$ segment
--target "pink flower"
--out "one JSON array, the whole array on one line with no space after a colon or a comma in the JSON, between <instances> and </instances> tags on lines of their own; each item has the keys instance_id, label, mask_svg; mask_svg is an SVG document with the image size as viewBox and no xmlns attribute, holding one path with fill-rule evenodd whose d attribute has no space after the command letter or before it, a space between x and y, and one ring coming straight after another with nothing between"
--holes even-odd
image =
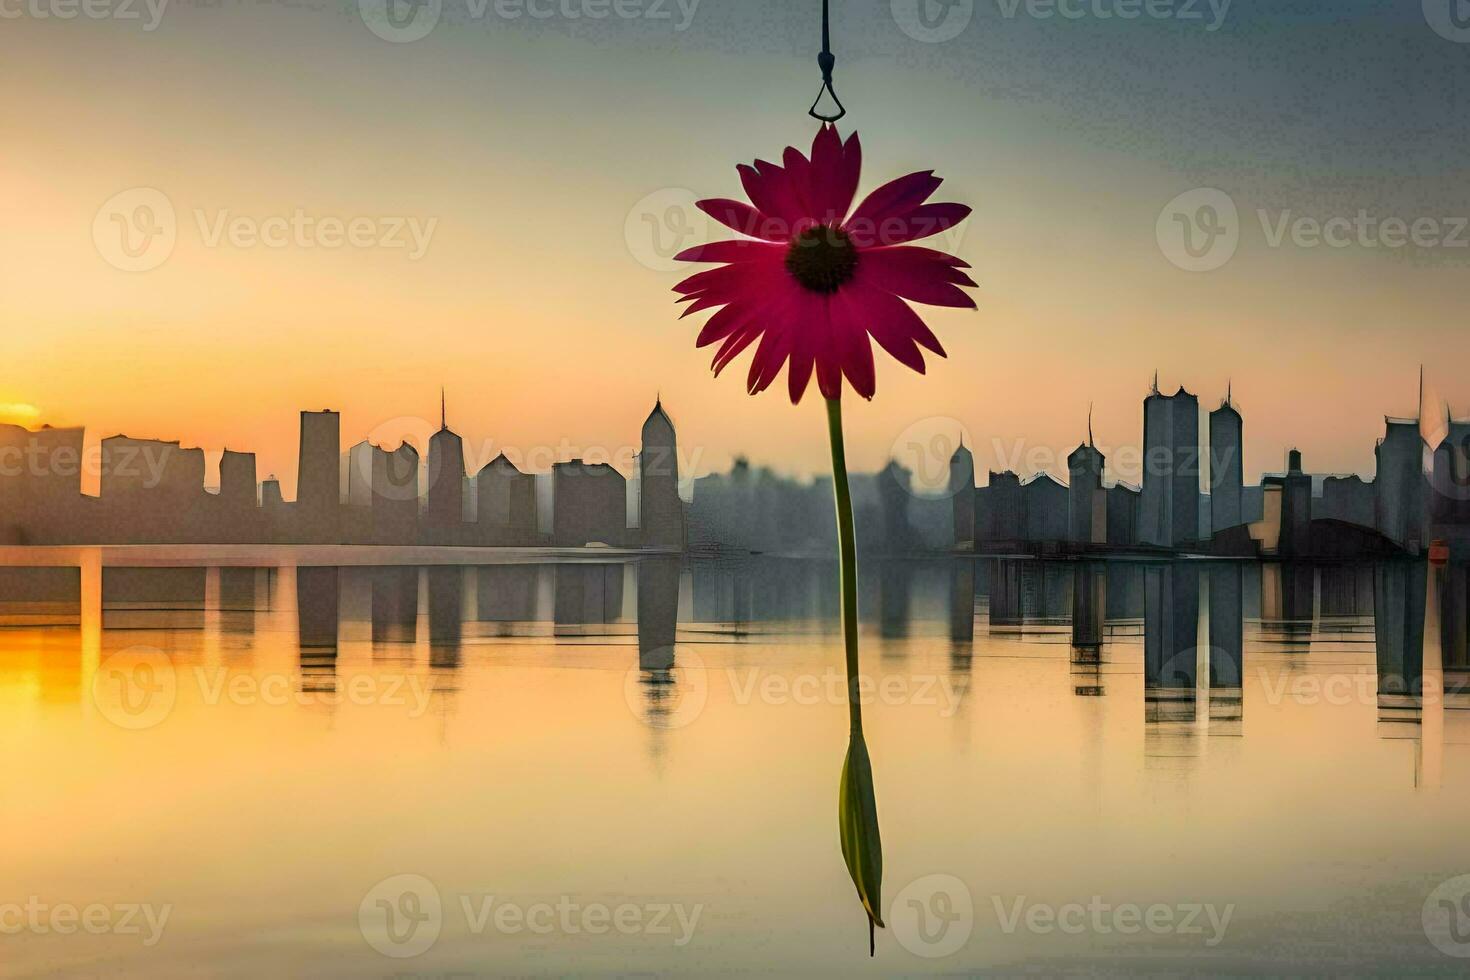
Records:
<instances>
[{"instance_id":1,"label":"pink flower","mask_svg":"<svg viewBox=\"0 0 1470 980\"><path fill-rule=\"evenodd\" d=\"M951 228L970 214L970 207L953 203L925 203L942 181L929 171L910 174L880 186L849 213L859 180L862 148L855 132L843 144L834 126L824 125L815 137L810 159L788 146L781 167L761 160L737 168L752 205L729 199L702 200L697 205L717 221L749 237L697 246L679 253L679 261L723 263L686 279L673 288L689 306L683 315L718 307L698 335L698 347L722 341L712 363L716 374L758 339L746 382L751 395L767 388L789 360L788 389L793 404L800 400L814 371L821 394L828 399L840 398L844 374L856 393L869 400L875 392L874 360L869 337L896 360L922 374L925 369L921 346L942 357L945 350L908 302L974 309L976 303L960 287L975 287L963 261L943 252L907 244Z\"/></svg>"}]
</instances>

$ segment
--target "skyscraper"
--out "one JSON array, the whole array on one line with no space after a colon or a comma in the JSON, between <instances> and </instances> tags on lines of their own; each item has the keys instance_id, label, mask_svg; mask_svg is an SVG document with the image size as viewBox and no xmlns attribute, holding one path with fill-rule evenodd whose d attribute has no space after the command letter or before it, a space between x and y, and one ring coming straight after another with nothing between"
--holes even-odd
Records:
<instances>
[{"instance_id":1,"label":"skyscraper","mask_svg":"<svg viewBox=\"0 0 1470 980\"><path fill-rule=\"evenodd\" d=\"M1106 541L1106 495L1102 488L1102 480L1105 462L1104 456L1092 443L1090 421L1088 439L1068 456L1069 483L1068 522L1067 540L1073 543L1102 543Z\"/></svg>"},{"instance_id":2,"label":"skyscraper","mask_svg":"<svg viewBox=\"0 0 1470 980\"><path fill-rule=\"evenodd\" d=\"M335 411L323 410L319 412L304 411L300 412L300 431L298 465L298 480L295 511L298 529L304 541L325 542L333 540L337 532L337 518L340 501L340 415Z\"/></svg>"},{"instance_id":3,"label":"skyscraper","mask_svg":"<svg viewBox=\"0 0 1470 980\"><path fill-rule=\"evenodd\" d=\"M254 508L257 504L256 463L255 454L232 451L225 448L221 456L219 497L221 502L232 508Z\"/></svg>"},{"instance_id":4,"label":"skyscraper","mask_svg":"<svg viewBox=\"0 0 1470 980\"><path fill-rule=\"evenodd\" d=\"M371 484L372 490L372 523L376 539L382 543L401 544L413 542L416 538L419 513L419 454L413 445L405 441L392 452L377 448L373 454Z\"/></svg>"},{"instance_id":5,"label":"skyscraper","mask_svg":"<svg viewBox=\"0 0 1470 980\"><path fill-rule=\"evenodd\" d=\"M678 466L676 436L672 422L658 400L642 427L640 452L638 457L639 475L639 519L643 547L682 550L685 545L684 506L678 492Z\"/></svg>"},{"instance_id":6,"label":"skyscraper","mask_svg":"<svg viewBox=\"0 0 1470 980\"><path fill-rule=\"evenodd\" d=\"M448 428L443 397L441 393L441 428L430 438L428 454L428 481L425 523L440 543L449 543L445 536L459 528L463 521L465 463L462 438Z\"/></svg>"},{"instance_id":7,"label":"skyscraper","mask_svg":"<svg viewBox=\"0 0 1470 980\"><path fill-rule=\"evenodd\" d=\"M1377 470L1374 483L1375 493L1375 518L1378 530L1386 537L1410 551L1417 551L1425 544L1424 525L1426 489L1423 468L1423 443L1418 419L1385 418L1385 437L1375 447Z\"/></svg>"},{"instance_id":8,"label":"skyscraper","mask_svg":"<svg viewBox=\"0 0 1470 980\"><path fill-rule=\"evenodd\" d=\"M973 547L975 539L975 509L976 491L973 453L961 442L949 461L949 480L948 487L952 502L953 520L953 544Z\"/></svg>"},{"instance_id":9,"label":"skyscraper","mask_svg":"<svg viewBox=\"0 0 1470 980\"><path fill-rule=\"evenodd\" d=\"M1175 395L1165 396L1160 393L1156 383L1144 402L1144 469L1138 534L1141 543L1160 547L1175 548L1199 542L1199 475L1198 399L1181 387Z\"/></svg>"},{"instance_id":10,"label":"skyscraper","mask_svg":"<svg viewBox=\"0 0 1470 980\"><path fill-rule=\"evenodd\" d=\"M1209 416L1210 531L1212 535L1246 523L1243 504L1243 431L1242 418L1234 406L1228 389L1226 399Z\"/></svg>"}]
</instances>

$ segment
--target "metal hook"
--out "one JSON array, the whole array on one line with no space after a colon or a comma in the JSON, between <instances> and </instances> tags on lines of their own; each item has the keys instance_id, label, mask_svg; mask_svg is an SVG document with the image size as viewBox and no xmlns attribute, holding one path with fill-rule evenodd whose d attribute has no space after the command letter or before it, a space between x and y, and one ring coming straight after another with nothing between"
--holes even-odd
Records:
<instances>
[{"instance_id":1,"label":"metal hook","mask_svg":"<svg viewBox=\"0 0 1470 980\"><path fill-rule=\"evenodd\" d=\"M823 0L822 15L822 49L818 56L818 62L822 77L823 84L809 110L809 115L825 123L834 123L846 115L846 110L833 87L833 72L836 60L830 49L829 12L829 0ZM837 114L830 115L818 112L817 108L824 94L828 94L837 107Z\"/></svg>"}]
</instances>

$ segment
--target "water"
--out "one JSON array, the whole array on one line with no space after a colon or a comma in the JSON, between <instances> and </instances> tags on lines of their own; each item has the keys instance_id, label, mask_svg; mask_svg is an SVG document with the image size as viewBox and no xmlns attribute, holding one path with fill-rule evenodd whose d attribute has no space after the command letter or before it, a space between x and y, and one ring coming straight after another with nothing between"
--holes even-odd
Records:
<instances>
[{"instance_id":1,"label":"water","mask_svg":"<svg viewBox=\"0 0 1470 980\"><path fill-rule=\"evenodd\" d=\"M769 559L719 565L663 562L392 566L392 553L353 552L356 565L320 566L309 551L8 550L0 576L0 825L9 844L0 872L0 969L5 975L232 976L550 975L627 973L922 974L1462 974L1470 944L1470 814L1470 701L1456 692L1466 677L1464 569L1423 575L1408 566L1094 565L994 560L868 563L861 585L867 728L884 842L887 922L870 961L864 917L838 851L835 798L847 732L833 565Z\"/></svg>"}]
</instances>

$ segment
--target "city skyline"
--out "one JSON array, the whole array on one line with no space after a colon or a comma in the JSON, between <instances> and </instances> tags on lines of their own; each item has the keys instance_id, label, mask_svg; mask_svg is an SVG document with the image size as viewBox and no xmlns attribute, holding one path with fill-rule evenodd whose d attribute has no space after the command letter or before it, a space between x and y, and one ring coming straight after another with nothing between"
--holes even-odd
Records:
<instances>
[{"instance_id":1,"label":"city skyline","mask_svg":"<svg viewBox=\"0 0 1470 980\"><path fill-rule=\"evenodd\" d=\"M1010 433L978 431L963 420L974 412L896 419L855 443L852 455L866 471L876 471L902 454L913 438L963 440L976 455L976 472L1009 470L1027 479L1043 472L1068 483L1068 455L1080 441L1099 447L1107 458L1106 480L1141 485L1144 417L1143 400L1133 398L1130 410L1089 399L1078 404L1080 413L1055 441L1028 436L1025 429ZM246 444L199 445L171 431L144 435L125 430L108 431L85 420L54 422L30 404L0 401L0 424L30 429L83 427L85 431L83 454L99 460L102 439L121 436L174 443L203 452L205 487L219 490L221 464L227 453L253 454L260 480L278 479L284 499L295 500L300 434L292 427L289 445L260 448ZM627 429L605 418L598 427L613 434L601 443L562 436L541 442L516 444L486 433L476 421L459 422L467 413L457 408L454 430L463 440L467 472L474 473L502 454L525 472L550 473L553 463L582 458L610 464L626 478L636 474L638 445L617 433ZM1384 419L1416 420L1430 449L1470 416L1470 390L1462 402L1445 396L1450 388L1418 364L1418 399L1412 397L1413 374L1398 380L1408 396L1395 397L1390 388L1388 405L1402 407L1401 411L1381 411L1359 399L1353 407L1375 421L1367 437L1347 451L1353 466L1322 465L1316 472L1371 480L1376 468L1374 445L1383 437ZM1245 482L1286 471L1289 450L1308 447L1315 461L1333 461L1343 457L1284 430L1280 421L1261 417L1254 405L1279 401L1265 393L1249 395L1243 404L1234 391L1241 379L1226 377L1217 402L1195 385L1175 382L1198 399L1198 426L1203 446L1213 410L1227 403L1250 413L1251 436L1243 442L1239 463ZM801 480L820 479L826 471L820 466L787 466L748 442L718 447L687 438L687 424L679 484L686 501L695 478L729 470L736 460L749 459ZM341 424L343 433L357 434L356 440L343 437L344 453L359 440L390 448L407 442L423 457L447 416L402 414L386 418L378 411L367 416L378 420L365 429L351 419ZM95 464L82 471L82 493L94 496L100 492L99 472ZM1129 417L1135 420L1120 438L1099 420ZM919 477L933 489L944 481L937 468ZM1278 453L1261 444L1274 444L1279 432L1283 438ZM256 423L273 432L281 427L274 421ZM1145 395L1160 381L1156 370L1151 384L1141 389ZM1201 469L1202 488L1209 488L1207 469ZM1465 416L1454 414L1455 403L1466 405ZM441 386L435 390L444 399L448 390ZM450 411L441 400L440 412Z\"/></svg>"},{"instance_id":2,"label":"city skyline","mask_svg":"<svg viewBox=\"0 0 1470 980\"><path fill-rule=\"evenodd\" d=\"M675 423L657 396L643 424L628 475L596 455L548 458L543 469L531 469L502 451L481 466L465 453L465 439L450 426L447 391L441 388L438 424L428 436L400 418L397 444L381 434L347 445L338 411L300 410L295 498L274 472L261 479L254 453L225 449L216 486L209 486L204 450L167 441L108 435L88 457L82 429L0 427L0 538L22 543L232 543L583 547L592 544L670 552L749 551L793 554L824 545L831 483L821 478L801 482L739 457L726 472L700 474L682 458ZM982 485L972 447L941 427L902 436L880 471L852 476L862 548L890 554L944 551L1038 555L1142 552L1314 558L1419 554L1442 538L1462 550L1470 483L1470 420L1384 417L1371 478L1303 469L1303 451L1293 446L1282 469L1248 482L1241 463L1250 429L1229 383L1217 409L1207 409L1183 385L1169 395L1156 372L1144 401L1138 484L1109 473L1110 450L1096 441L1090 404L1084 438L1066 456L1065 480L1043 469L990 468ZM100 494L86 494L81 473L98 475ZM1421 368L1418 401L1426 402Z\"/></svg>"}]
</instances>

